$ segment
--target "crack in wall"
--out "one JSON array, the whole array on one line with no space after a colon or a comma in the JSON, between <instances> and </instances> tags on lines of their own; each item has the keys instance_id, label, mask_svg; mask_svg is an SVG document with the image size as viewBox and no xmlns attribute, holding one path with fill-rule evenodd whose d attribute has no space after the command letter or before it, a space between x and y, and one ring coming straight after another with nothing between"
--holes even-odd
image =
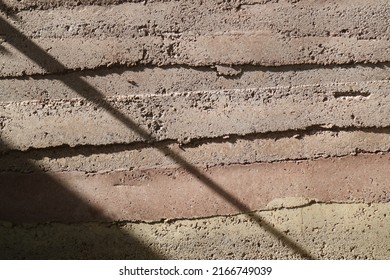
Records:
<instances>
[{"instance_id":1,"label":"crack in wall","mask_svg":"<svg viewBox=\"0 0 390 280\"><path fill-rule=\"evenodd\" d=\"M111 74L121 74L127 71L138 72L142 72L146 70L160 69L167 70L175 69L180 70L195 70L200 72L213 73L218 73L217 66L230 67L239 67L240 73L234 76L224 75L220 75L229 79L239 79L247 72L276 72L280 73L289 72L302 72L310 70L319 70L330 69L334 70L341 69L358 69L359 67L369 69L386 68L390 68L390 62L386 61L381 61L377 63L363 62L342 64L301 64L273 66L265 66L249 64L245 63L232 65L220 63L216 64L214 63L207 65L197 65L183 64L159 65L152 63L141 63L143 62L125 64L117 62L109 63L105 65L101 65L91 68L86 67L74 68L73 69L67 68L56 71L51 71L47 73L39 73L19 75L4 75L0 76L0 80L28 80L32 79L36 80L53 79L58 79L60 75L65 75L76 74L87 77L102 76L102 77ZM143 58L142 60L147 60Z\"/></svg>"},{"instance_id":2,"label":"crack in wall","mask_svg":"<svg viewBox=\"0 0 390 280\"><path fill-rule=\"evenodd\" d=\"M304 129L291 130L270 132L266 133L249 133L244 135L234 134L229 134L217 137L212 137L192 138L189 142L183 143L174 139L169 139L152 142L147 142L141 141L128 144L122 143L115 143L100 145L79 145L71 146L64 144L64 145L41 148L35 148L31 147L22 151L11 147L7 150L0 151L0 154L26 154L39 153L43 156L47 153L56 153L69 154L69 156L82 155L87 156L99 153L109 153L136 150L176 144L179 145L182 149L191 148L195 148L207 144L213 144L234 143L240 140L247 140L251 141L261 139L272 139L276 141L285 138L300 138L324 132L363 132L380 134L378 133L390 134L390 127L344 127L330 126L325 124L311 126ZM371 153L368 151L360 150L356 150L355 153ZM386 152L383 151L370 152L373 153Z\"/></svg>"}]
</instances>

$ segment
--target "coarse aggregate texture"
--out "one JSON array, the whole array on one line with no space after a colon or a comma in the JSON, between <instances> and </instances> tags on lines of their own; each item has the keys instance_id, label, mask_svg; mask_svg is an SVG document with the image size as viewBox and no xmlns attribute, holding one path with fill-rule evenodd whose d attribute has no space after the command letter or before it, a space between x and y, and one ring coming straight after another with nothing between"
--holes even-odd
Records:
<instances>
[{"instance_id":1,"label":"coarse aggregate texture","mask_svg":"<svg viewBox=\"0 0 390 280\"><path fill-rule=\"evenodd\" d=\"M212 138L231 134L240 135L292 130L303 130L309 127L319 126L347 128L352 127L390 127L390 96L387 91L390 85L388 80L362 83L333 84L324 86L305 86L213 91L126 97L115 97L99 100L98 92L92 96L87 96L87 102L83 99L10 102L0 105L3 116L1 135L4 142L11 143L15 149L26 150L30 148L42 148L65 145L73 147L79 145L105 145L111 143L123 144L143 141L154 142L165 140L176 140L180 143L186 143L194 139L207 137Z\"/></svg>"},{"instance_id":2,"label":"coarse aggregate texture","mask_svg":"<svg viewBox=\"0 0 390 280\"><path fill-rule=\"evenodd\" d=\"M390 63L378 63L376 64L367 64L335 66L309 66L311 65L272 67L244 66L229 67L220 65L207 67L169 66L163 67L114 67L106 69L77 71L73 73L57 74L42 76L7 78L2 79L0 85L1 93L0 102L4 103L12 101L17 102L33 100L64 99L80 98L80 94L66 84L80 83L81 78L105 97L160 94L229 89L235 89L281 87L309 85L315 86L336 83L351 83L390 80Z\"/></svg>"},{"instance_id":3,"label":"coarse aggregate texture","mask_svg":"<svg viewBox=\"0 0 390 280\"><path fill-rule=\"evenodd\" d=\"M268 2L264 3L227 3L223 1L182 1L126 3L112 6L83 6L71 8L60 6L49 11L27 10L14 13L9 17L13 26L3 20L0 23L3 29L4 63L0 69L0 73L6 76L21 76L27 74L55 72L62 72L68 69L92 69L113 64L122 65L134 65L141 64L164 65L181 64L195 66L222 64L244 65L249 64L268 66L306 64L345 64L361 62L365 63L389 62L389 38L388 23L389 3L385 0L380 1L354 1L354 5L350 6L350 1L311 3ZM37 46L62 64L53 64L38 51L32 51L31 43L26 43L26 36L33 40ZM39 60L39 67L31 60ZM29 59L20 53L28 53Z\"/></svg>"},{"instance_id":4,"label":"coarse aggregate texture","mask_svg":"<svg viewBox=\"0 0 390 280\"><path fill-rule=\"evenodd\" d=\"M213 139L205 139L185 145L168 142L162 142L155 146L142 144L124 145L95 146L61 147L45 149L34 149L22 152L13 150L3 154L0 164L0 172L11 171L25 173L33 172L37 170L57 172L66 171L97 172L108 172L114 170L139 170L155 168L177 168L181 165L160 151L161 148L165 147L180 156L189 160L191 164L200 168L218 166L223 161L224 165L239 164L247 164L265 162L277 162L287 160L295 160L314 159L332 157L339 157L364 153L385 153L390 151L390 133L389 128L381 129L342 131L322 130L318 127L317 130L284 132L280 135L276 134L262 134L248 135L244 137L230 136Z\"/></svg>"},{"instance_id":5,"label":"coarse aggregate texture","mask_svg":"<svg viewBox=\"0 0 390 280\"><path fill-rule=\"evenodd\" d=\"M390 2L385 0L165 0L0 0L0 222L0 259L212 259L390 259L389 236L390 158Z\"/></svg>"},{"instance_id":6,"label":"coarse aggregate texture","mask_svg":"<svg viewBox=\"0 0 390 280\"><path fill-rule=\"evenodd\" d=\"M352 204L333 204L313 204L300 207L284 208L271 211L262 211L232 216L223 216L190 220L168 220L155 223L136 223L126 222L117 224L105 223L70 224L55 223L18 225L4 222L0 223L0 258L5 259L156 259L300 259L304 258L323 259L389 259L390 233L388 223L390 207L389 203L371 204L356 203ZM272 229L276 229L280 234L276 237Z\"/></svg>"}]
</instances>

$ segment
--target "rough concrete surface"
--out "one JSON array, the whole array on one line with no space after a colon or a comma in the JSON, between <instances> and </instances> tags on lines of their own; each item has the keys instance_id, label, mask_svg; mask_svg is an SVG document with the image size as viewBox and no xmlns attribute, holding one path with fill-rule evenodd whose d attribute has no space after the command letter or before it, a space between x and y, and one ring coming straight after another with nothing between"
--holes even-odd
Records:
<instances>
[{"instance_id":1,"label":"rough concrete surface","mask_svg":"<svg viewBox=\"0 0 390 280\"><path fill-rule=\"evenodd\" d=\"M226 3L231 1L187 1L150 2L146 5L142 3L125 3L112 6L102 6L91 5L68 8L60 5L49 12L33 10L12 13L10 19L12 26L5 22L1 23L6 33L4 47L7 51L7 55L3 56L4 63L0 69L1 73L12 76L18 75L51 72L61 72L65 69L89 69L116 64L126 65L145 64L163 65L182 64L195 66L221 64L252 64L269 66L276 65L305 64L341 64L361 62L388 62L390 50L388 25L389 4L387 0L375 1L355 1L352 7L347 0L335 5L334 1L304 3L305 1L292 4L287 1L244 4L246 2ZM25 38L14 32L14 28L32 39L43 50L61 62L61 65L51 63L36 51L29 54L40 59L40 67L19 52L29 52Z\"/></svg>"},{"instance_id":2,"label":"rough concrete surface","mask_svg":"<svg viewBox=\"0 0 390 280\"><path fill-rule=\"evenodd\" d=\"M165 147L183 158L190 159L192 164L201 168L217 166L222 162L226 165L235 164L247 164L259 162L276 162L286 160L297 160L336 157L366 153L385 153L390 151L390 128L352 131L322 130L318 127L316 130L306 131L293 131L281 134L276 133L247 135L243 137L231 136L212 139L205 139L185 145L168 142L159 143L156 147L161 148ZM32 172L38 168L42 171L56 171L108 172L114 170L145 170L158 167L163 168L177 168L181 165L151 145L138 144L136 145L83 146L74 148L66 147L58 147L50 149L34 149L27 151L13 151L3 154L0 164L0 171L12 171L26 173Z\"/></svg>"},{"instance_id":3,"label":"rough concrete surface","mask_svg":"<svg viewBox=\"0 0 390 280\"><path fill-rule=\"evenodd\" d=\"M286 87L182 93L123 97L123 96L100 100L93 96L88 97L91 101L81 99L10 102L0 104L4 120L1 135L3 141L10 143L15 149L42 148L65 145L73 147L79 145L105 145L111 143L123 144L144 141L154 142L164 140L176 140L180 143L186 143L193 139L208 137L213 138L228 135L243 135L251 133L263 133L277 131L302 130L314 126L322 126L347 128L352 127L390 127L390 96L386 89L390 88L390 80L363 83ZM134 128L139 127L145 132L140 132ZM126 119L121 118L125 115Z\"/></svg>"},{"instance_id":4,"label":"rough concrete surface","mask_svg":"<svg viewBox=\"0 0 390 280\"><path fill-rule=\"evenodd\" d=\"M203 259L390 259L389 207L390 189L390 5L389 0L210 0L152 0L148 1L132 0L0 0L0 258L5 259Z\"/></svg>"},{"instance_id":5,"label":"rough concrete surface","mask_svg":"<svg viewBox=\"0 0 390 280\"><path fill-rule=\"evenodd\" d=\"M97 174L77 172L38 174L1 173L0 180L11 182L0 190L0 207L1 219L22 222L39 222L52 221L71 222L116 220L157 221L163 219L188 218L232 214L270 207L275 207L275 201L285 198L298 199L304 204L314 201L325 202L390 202L390 196L388 192L388 169L390 162L390 156L371 155L365 156L326 159L298 162L286 162L243 165L234 165L226 167L213 167L206 170L199 168L162 169L133 171L119 171ZM73 196L88 202L90 209ZM49 176L57 184L45 179ZM93 209L99 209L98 213Z\"/></svg>"},{"instance_id":6,"label":"rough concrete surface","mask_svg":"<svg viewBox=\"0 0 390 280\"><path fill-rule=\"evenodd\" d=\"M60 224L56 223L16 225L9 223L0 223L0 235L5 236L0 241L0 258L57 259L100 259L102 255L109 259L143 259L147 258L160 259L300 259L304 258L323 259L387 259L390 251L389 243L390 233L388 224L390 204L315 204L303 207L256 212L250 218L246 215L224 216L191 220L178 220L155 223L123 223L114 225L102 223L72 224ZM283 234L277 237L268 231L266 226L253 220L253 216L257 216L264 223L269 223ZM287 245L290 238L298 248L292 249ZM153 253L146 251L143 247L149 248Z\"/></svg>"}]
</instances>

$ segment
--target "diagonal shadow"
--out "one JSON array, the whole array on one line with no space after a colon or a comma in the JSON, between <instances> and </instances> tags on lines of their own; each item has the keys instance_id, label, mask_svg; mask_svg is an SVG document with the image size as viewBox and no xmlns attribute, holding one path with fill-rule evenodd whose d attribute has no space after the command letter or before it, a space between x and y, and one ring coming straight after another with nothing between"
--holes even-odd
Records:
<instances>
[{"instance_id":1,"label":"diagonal shadow","mask_svg":"<svg viewBox=\"0 0 390 280\"><path fill-rule=\"evenodd\" d=\"M4 2L3 0L0 0L0 11L3 11L6 15L14 20L19 20L19 19L16 15L16 13L15 9L14 9L10 7L5 3Z\"/></svg>"},{"instance_id":2,"label":"diagonal shadow","mask_svg":"<svg viewBox=\"0 0 390 280\"><path fill-rule=\"evenodd\" d=\"M163 257L146 246L135 237L124 231L118 226L106 226L102 224L96 227L89 226L76 228L70 225L59 227L53 224L46 231L39 228L39 224L27 224L27 232L24 227L14 228L10 231L4 228L1 221L7 221L18 222L21 216L26 215L37 220L41 220L41 213L50 212L50 221L56 221L61 220L61 213L71 213L81 219L89 216L98 221L110 221L111 219L100 209L90 206L88 202L68 190L66 186L57 179L47 174L42 172L27 159L24 159L23 165L28 166L36 176L28 176L14 172L5 173L1 174L0 189L0 196L9 198L8 200L2 199L0 206L0 259L98 259L102 256L108 259L163 259ZM0 151L11 147L0 139ZM14 236L9 236L8 232L12 232ZM18 180L13 179L18 176Z\"/></svg>"},{"instance_id":3,"label":"diagonal shadow","mask_svg":"<svg viewBox=\"0 0 390 280\"><path fill-rule=\"evenodd\" d=\"M10 52L4 47L0 45L0 52L1 55L5 55L10 56ZM0 39L0 43L1 45L1 37Z\"/></svg>"},{"instance_id":4,"label":"diagonal shadow","mask_svg":"<svg viewBox=\"0 0 390 280\"><path fill-rule=\"evenodd\" d=\"M263 219L259 215L249 212L253 211L246 205L231 194L185 159L166 146L155 146L159 151L174 161L217 194L223 198L240 212L247 213L248 217L264 229L302 257L306 259L315 259L310 253L296 242L278 230L271 224ZM118 120L125 126L136 133L147 142L152 143L158 142L158 140L146 130L140 127L132 120L111 105L108 101L104 99L104 95L80 77L71 81L68 78L59 76L58 80L77 93L82 97L106 110L110 115ZM7 41L22 53L42 68L49 72L53 69L64 71L68 70L63 64L46 52L26 36L0 17L0 29L7 34Z\"/></svg>"},{"instance_id":5,"label":"diagonal shadow","mask_svg":"<svg viewBox=\"0 0 390 280\"><path fill-rule=\"evenodd\" d=\"M1 33L1 29L0 32L0 55L5 55L10 56L10 52L2 45L6 40L5 36L2 34ZM0 4L1 2L1 0L0 0Z\"/></svg>"}]
</instances>

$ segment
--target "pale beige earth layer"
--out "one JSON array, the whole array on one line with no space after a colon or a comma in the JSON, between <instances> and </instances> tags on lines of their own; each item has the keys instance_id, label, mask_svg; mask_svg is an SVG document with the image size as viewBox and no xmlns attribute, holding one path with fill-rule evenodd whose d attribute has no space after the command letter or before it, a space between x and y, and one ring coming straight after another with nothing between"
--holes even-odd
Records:
<instances>
[{"instance_id":1,"label":"pale beige earth layer","mask_svg":"<svg viewBox=\"0 0 390 280\"><path fill-rule=\"evenodd\" d=\"M293 208L286 208L270 211L260 211L254 213L261 221L271 225L282 233L277 238L263 225L261 226L246 215L224 216L191 220L179 220L156 223L124 223L115 225L102 223L72 224L61 224L57 223L17 225L9 223L0 223L0 246L0 258L11 258L48 259L56 258L67 259L99 259L103 256L107 259L251 259L298 259L305 258L328 259L388 259L390 248L390 232L388 224L390 209L389 203L369 204L354 203L356 204L316 204ZM293 241L297 246L293 249L286 245L286 240Z\"/></svg>"}]
</instances>

